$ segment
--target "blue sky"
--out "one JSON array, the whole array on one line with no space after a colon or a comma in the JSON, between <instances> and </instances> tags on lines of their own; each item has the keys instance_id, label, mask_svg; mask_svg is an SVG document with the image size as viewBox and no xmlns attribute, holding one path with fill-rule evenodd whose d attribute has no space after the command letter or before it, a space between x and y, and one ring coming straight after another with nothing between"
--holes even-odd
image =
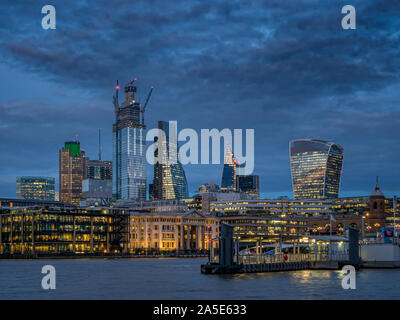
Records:
<instances>
[{"instance_id":1,"label":"blue sky","mask_svg":"<svg viewBox=\"0 0 400 320\"><path fill-rule=\"evenodd\" d=\"M290 139L315 138L335 141L345 148L341 196L370 194L378 174L383 192L388 196L400 191L399 138L400 116L399 101L400 31L400 2L384 0L322 1L307 0L287 1L204 1L169 1L159 0L133 1L119 0L61 1L1 0L0 9L0 197L15 197L15 177L19 175L44 175L58 178L58 149L77 134L89 157L97 158L97 129L102 128L103 159L111 159L112 93L117 78L123 84L137 76L140 98L144 99L150 86L154 85L155 89L145 117L148 129L156 127L158 120L177 120L179 128L255 129L255 173L260 175L261 191L264 196L292 195L288 147ZM207 180L220 184L222 165L190 165L185 167L191 194ZM57 30L41 29L41 7L46 4L54 4L57 14ZM351 3L357 10L357 30L341 29L341 7ZM148 166L148 180L152 180L152 168Z\"/></svg>"}]
</instances>

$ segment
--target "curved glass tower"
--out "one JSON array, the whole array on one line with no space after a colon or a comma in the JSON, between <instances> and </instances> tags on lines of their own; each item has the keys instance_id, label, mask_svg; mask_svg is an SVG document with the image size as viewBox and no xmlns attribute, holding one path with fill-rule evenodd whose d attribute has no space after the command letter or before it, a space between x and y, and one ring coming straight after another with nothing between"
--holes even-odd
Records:
<instances>
[{"instance_id":1,"label":"curved glass tower","mask_svg":"<svg viewBox=\"0 0 400 320\"><path fill-rule=\"evenodd\" d=\"M177 126L176 121L172 121L168 122L164 121L158 121L159 137L155 139L155 159L159 156L160 161L155 163L154 168L154 183L153 181L154 195L154 199L182 199L189 198L187 180L183 167L179 159L177 140Z\"/></svg>"},{"instance_id":2,"label":"curved glass tower","mask_svg":"<svg viewBox=\"0 0 400 320\"><path fill-rule=\"evenodd\" d=\"M294 140L290 142L290 158L292 181L294 199L315 199L338 198L342 168L344 149L340 145L325 141L312 139L313 140Z\"/></svg>"}]
</instances>

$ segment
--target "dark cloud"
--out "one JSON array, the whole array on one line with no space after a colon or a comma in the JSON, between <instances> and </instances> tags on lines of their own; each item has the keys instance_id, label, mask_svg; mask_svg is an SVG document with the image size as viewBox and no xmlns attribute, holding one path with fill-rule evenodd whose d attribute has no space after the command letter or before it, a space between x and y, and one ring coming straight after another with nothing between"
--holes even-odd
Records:
<instances>
[{"instance_id":1,"label":"dark cloud","mask_svg":"<svg viewBox=\"0 0 400 320\"><path fill-rule=\"evenodd\" d=\"M383 186L390 192L399 191L398 143L399 111L399 68L400 4L396 1L383 0L353 1L357 11L357 29L344 31L341 27L341 7L349 3L339 0L322 2L303 0L286 2L277 0L263 1L174 1L152 0L129 2L125 0L107 1L52 1L57 10L57 30L43 31L40 26L42 1L19 1L3 0L0 5L0 64L26 75L35 75L39 80L26 80L26 86L43 84L28 95L1 92L0 107L1 169L0 192L13 193L13 178L23 171L48 172L57 175L57 151L63 141L77 132L92 158L96 153L96 128L103 127L106 156L110 157L112 110L111 103L112 89L117 77L124 83L137 75L142 100L151 84L156 87L146 118L149 127L154 127L157 120L178 120L179 128L254 128L256 136L256 173L261 174L262 191L287 193L291 190L288 154L288 141L297 138L332 139L345 147L345 163L342 190L346 192L357 191L369 192L376 175L380 175ZM187 172L191 192L206 179L220 183L220 166L189 166ZM2 77L13 77L12 72Z\"/></svg>"}]
</instances>

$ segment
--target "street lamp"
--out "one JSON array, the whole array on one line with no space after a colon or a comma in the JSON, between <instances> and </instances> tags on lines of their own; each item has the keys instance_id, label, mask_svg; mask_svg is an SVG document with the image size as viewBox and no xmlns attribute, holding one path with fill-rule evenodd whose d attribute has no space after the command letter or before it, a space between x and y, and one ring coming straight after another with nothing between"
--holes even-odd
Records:
<instances>
[{"instance_id":1,"label":"street lamp","mask_svg":"<svg viewBox=\"0 0 400 320\"><path fill-rule=\"evenodd\" d=\"M364 222L365 216L362 216L362 240L364 240L364 229L365 223Z\"/></svg>"}]
</instances>

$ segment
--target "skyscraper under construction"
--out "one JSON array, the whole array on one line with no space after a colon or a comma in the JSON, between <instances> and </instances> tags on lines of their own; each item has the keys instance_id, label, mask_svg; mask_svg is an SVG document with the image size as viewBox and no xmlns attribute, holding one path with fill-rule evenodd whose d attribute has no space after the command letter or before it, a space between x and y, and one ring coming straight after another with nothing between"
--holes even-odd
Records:
<instances>
[{"instance_id":1,"label":"skyscraper under construction","mask_svg":"<svg viewBox=\"0 0 400 320\"><path fill-rule=\"evenodd\" d=\"M146 200L146 137L145 131L146 129L143 118L144 110L152 91L149 93L144 108L135 98L135 94L138 88L134 85L135 79L124 86L125 100L120 106L118 100L119 85L116 86L116 93L114 97L115 117L115 121L113 125L113 171L112 175L113 185L113 197L116 199L133 200ZM142 112L142 120L140 116Z\"/></svg>"}]
</instances>

